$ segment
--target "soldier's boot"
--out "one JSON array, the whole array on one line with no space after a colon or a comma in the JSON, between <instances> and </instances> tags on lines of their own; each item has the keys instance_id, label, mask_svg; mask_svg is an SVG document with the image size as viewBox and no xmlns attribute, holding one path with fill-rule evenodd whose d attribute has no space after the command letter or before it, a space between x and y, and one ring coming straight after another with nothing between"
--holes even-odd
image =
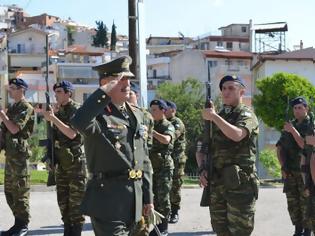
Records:
<instances>
[{"instance_id":1,"label":"soldier's boot","mask_svg":"<svg viewBox=\"0 0 315 236\"><path fill-rule=\"evenodd\" d=\"M26 236L28 233L28 223L24 221L17 218L16 221L16 225L15 232L11 235L14 236Z\"/></svg>"},{"instance_id":2,"label":"soldier's boot","mask_svg":"<svg viewBox=\"0 0 315 236\"><path fill-rule=\"evenodd\" d=\"M163 223L159 224L158 228L159 227L161 234L161 236L168 236L168 221L165 217L163 220L162 218L162 222Z\"/></svg>"},{"instance_id":3,"label":"soldier's boot","mask_svg":"<svg viewBox=\"0 0 315 236\"><path fill-rule=\"evenodd\" d=\"M16 231L17 224L17 220L15 217L15 222L13 226L8 230L6 231L2 231L1 236L9 236L13 235Z\"/></svg>"},{"instance_id":4,"label":"soldier's boot","mask_svg":"<svg viewBox=\"0 0 315 236\"><path fill-rule=\"evenodd\" d=\"M83 224L75 224L71 226L71 231L70 236L81 236L82 228L83 228Z\"/></svg>"},{"instance_id":5,"label":"soldier's boot","mask_svg":"<svg viewBox=\"0 0 315 236\"><path fill-rule=\"evenodd\" d=\"M303 234L303 236L311 236L311 230L307 228L305 228Z\"/></svg>"},{"instance_id":6,"label":"soldier's boot","mask_svg":"<svg viewBox=\"0 0 315 236\"><path fill-rule=\"evenodd\" d=\"M66 223L64 225L64 232L63 236L71 236L70 232L71 228L71 225Z\"/></svg>"},{"instance_id":7,"label":"soldier's boot","mask_svg":"<svg viewBox=\"0 0 315 236\"><path fill-rule=\"evenodd\" d=\"M293 236L303 236L303 227L299 225L295 225L295 232Z\"/></svg>"},{"instance_id":8,"label":"soldier's boot","mask_svg":"<svg viewBox=\"0 0 315 236\"><path fill-rule=\"evenodd\" d=\"M179 218L178 212L178 208L174 208L173 210L172 208L172 211L170 215L169 222L169 223L173 223L174 224L178 222Z\"/></svg>"}]
</instances>

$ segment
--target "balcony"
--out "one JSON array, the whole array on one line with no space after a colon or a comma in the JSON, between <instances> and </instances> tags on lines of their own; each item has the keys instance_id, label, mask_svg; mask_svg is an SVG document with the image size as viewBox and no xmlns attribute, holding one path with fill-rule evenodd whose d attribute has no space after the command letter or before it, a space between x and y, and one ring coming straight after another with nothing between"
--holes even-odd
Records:
<instances>
[{"instance_id":1,"label":"balcony","mask_svg":"<svg viewBox=\"0 0 315 236\"><path fill-rule=\"evenodd\" d=\"M152 77L148 76L147 79L150 80L171 80L171 77L169 76L156 76L154 77L150 76Z\"/></svg>"}]
</instances>

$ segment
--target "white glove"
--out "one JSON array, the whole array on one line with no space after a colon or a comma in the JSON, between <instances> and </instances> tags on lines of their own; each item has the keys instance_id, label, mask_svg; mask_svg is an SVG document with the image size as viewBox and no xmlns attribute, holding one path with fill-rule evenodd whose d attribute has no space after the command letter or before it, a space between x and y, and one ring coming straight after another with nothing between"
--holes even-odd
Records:
<instances>
[{"instance_id":1,"label":"white glove","mask_svg":"<svg viewBox=\"0 0 315 236\"><path fill-rule=\"evenodd\" d=\"M161 214L153 209L152 209L149 214L148 217L148 224L151 225L157 225L162 223L162 219L166 218Z\"/></svg>"}]
</instances>

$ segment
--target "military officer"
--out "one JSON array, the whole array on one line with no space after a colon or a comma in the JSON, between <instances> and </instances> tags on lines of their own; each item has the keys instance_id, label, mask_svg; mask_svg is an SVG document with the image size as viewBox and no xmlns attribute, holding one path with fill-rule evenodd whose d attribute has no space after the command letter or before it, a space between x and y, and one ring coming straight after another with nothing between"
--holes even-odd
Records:
<instances>
[{"instance_id":1,"label":"military officer","mask_svg":"<svg viewBox=\"0 0 315 236\"><path fill-rule=\"evenodd\" d=\"M175 130L172 124L166 118L164 114L167 108L165 101L156 99L156 100L151 101L150 105L151 111L154 121L153 139L153 143L152 148L149 155L153 168L153 181L154 203L156 210L162 214L165 217L162 221L158 226L162 236L168 235L168 218L171 210L170 197L170 193L172 185L172 178L173 174L174 166L173 160L171 156L173 149L173 145L175 137ZM150 236L156 235L155 231L150 232Z\"/></svg>"},{"instance_id":2,"label":"military officer","mask_svg":"<svg viewBox=\"0 0 315 236\"><path fill-rule=\"evenodd\" d=\"M285 122L284 129L278 142L277 143L277 154L281 166L282 176L284 180L284 191L286 195L289 213L292 223L295 227L295 231L294 236L309 235L311 234L309 227L310 227L308 219L306 215L307 202L304 193L304 185L300 166L301 158L300 154L304 146L304 138L309 132L314 125L308 115L308 106L304 97L296 97L290 101L290 104L293 109L294 119L292 122Z\"/></svg>"},{"instance_id":3,"label":"military officer","mask_svg":"<svg viewBox=\"0 0 315 236\"><path fill-rule=\"evenodd\" d=\"M1 107L0 110L0 118L2 121L1 128L4 146L2 147L5 151L6 160L5 165L4 189L6 200L13 213L15 219L15 223L9 230L2 232L1 236L8 236L12 235L23 236L28 234L28 225L30 217L29 210L30 184L30 177L28 165L28 159L31 154L29 145L27 140L29 139L33 131L34 125L34 108L25 100L25 92L28 87L27 83L21 78L10 79L8 88L9 96L15 101L8 109L6 113Z\"/></svg>"},{"instance_id":4,"label":"military officer","mask_svg":"<svg viewBox=\"0 0 315 236\"><path fill-rule=\"evenodd\" d=\"M176 116L177 107L175 103L171 101L166 101L168 107L165 113L167 119L171 122L175 129L174 150L173 148L172 156L174 163L174 170L172 184L172 188L170 194L171 208L171 212L169 220L169 223L177 223L179 219L178 212L180 208L181 196L181 187L183 183L183 179L185 167L185 165L187 158L185 152L186 147L186 143L185 132L186 134L185 126L181 119Z\"/></svg>"},{"instance_id":5,"label":"military officer","mask_svg":"<svg viewBox=\"0 0 315 236\"><path fill-rule=\"evenodd\" d=\"M242 80L236 76L227 75L222 78L219 85L222 95L224 107L218 114L213 106L202 111L203 118L212 122L213 126L213 130L211 150L212 162L212 175L209 180L206 178L208 170L206 169L201 172L200 180L203 186L210 185L210 205L211 223L214 230L218 236L246 236L250 235L254 227L254 222L255 202L258 196L258 180L255 168L256 139L258 134L258 122L256 117L252 110L241 102L245 91L245 86Z\"/></svg>"},{"instance_id":6,"label":"military officer","mask_svg":"<svg viewBox=\"0 0 315 236\"><path fill-rule=\"evenodd\" d=\"M70 124L70 120L78 109L80 105L71 99L74 89L72 83L68 81L62 81L55 84L53 88L57 103L57 110L55 114L53 109L49 109L43 113L45 119L53 123L53 129L55 140L54 150L57 162L56 175L56 186L58 203L64 224L64 236L80 236L85 219L80 211L81 202L84 194L86 181L86 164L83 146L83 136L75 130Z\"/></svg>"},{"instance_id":7,"label":"military officer","mask_svg":"<svg viewBox=\"0 0 315 236\"><path fill-rule=\"evenodd\" d=\"M100 76L100 88L93 92L78 111L72 120L72 125L84 135L85 148L90 179L87 184L87 188L82 205L82 210L84 214L91 217L92 224L95 235L99 236L110 235L129 235L133 229L137 222L141 220L142 214L148 215L153 208L152 177L152 170L149 168L150 164L146 147L146 134L143 114L140 109L134 106L130 106L127 102L130 92L130 78L135 76L129 71L129 66L133 60L128 56L123 56L107 63L94 67L98 72Z\"/></svg>"}]
</instances>

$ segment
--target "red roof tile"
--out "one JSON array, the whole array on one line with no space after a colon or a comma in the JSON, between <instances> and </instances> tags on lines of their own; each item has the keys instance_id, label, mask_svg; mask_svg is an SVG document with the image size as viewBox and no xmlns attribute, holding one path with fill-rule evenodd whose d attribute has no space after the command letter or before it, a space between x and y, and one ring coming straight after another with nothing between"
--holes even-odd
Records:
<instances>
[{"instance_id":1,"label":"red roof tile","mask_svg":"<svg viewBox=\"0 0 315 236\"><path fill-rule=\"evenodd\" d=\"M252 59L253 54L249 52L239 51L230 51L226 52L214 51L202 51L206 57L223 58L231 58L248 59Z\"/></svg>"}]
</instances>

